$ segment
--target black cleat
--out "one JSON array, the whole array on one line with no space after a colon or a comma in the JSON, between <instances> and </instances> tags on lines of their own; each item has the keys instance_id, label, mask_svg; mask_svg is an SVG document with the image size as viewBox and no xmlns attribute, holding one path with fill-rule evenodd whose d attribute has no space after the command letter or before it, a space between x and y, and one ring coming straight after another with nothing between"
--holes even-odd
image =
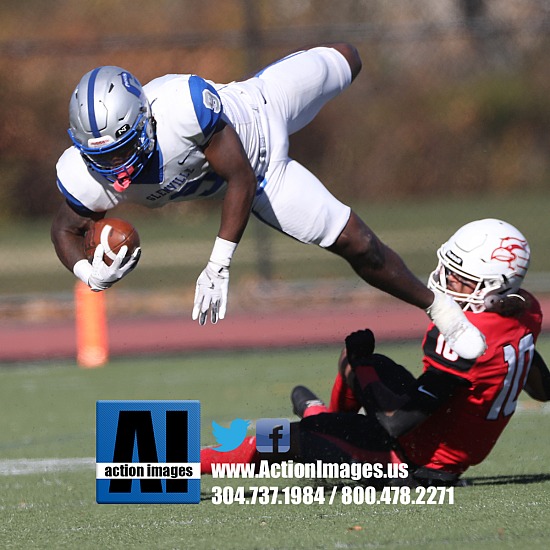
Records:
<instances>
[{"instance_id":1,"label":"black cleat","mask_svg":"<svg viewBox=\"0 0 550 550\"><path fill-rule=\"evenodd\" d=\"M303 418L304 413L307 408L314 405L317 406L324 406L325 404L314 393L304 386L296 386L291 393L291 400L293 407L293 411L298 417Z\"/></svg>"}]
</instances>

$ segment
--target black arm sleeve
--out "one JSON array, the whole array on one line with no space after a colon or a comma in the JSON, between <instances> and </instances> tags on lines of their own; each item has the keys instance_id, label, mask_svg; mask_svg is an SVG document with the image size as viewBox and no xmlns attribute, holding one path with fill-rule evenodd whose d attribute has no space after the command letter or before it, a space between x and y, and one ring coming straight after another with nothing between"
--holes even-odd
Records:
<instances>
[{"instance_id":1,"label":"black arm sleeve","mask_svg":"<svg viewBox=\"0 0 550 550\"><path fill-rule=\"evenodd\" d=\"M415 386L409 390L407 402L391 414L378 411L376 415L379 422L388 432L392 437L396 438L406 433L421 423L451 397L459 386L468 386L469 382L463 378L436 369L430 368L418 378Z\"/></svg>"},{"instance_id":2,"label":"black arm sleeve","mask_svg":"<svg viewBox=\"0 0 550 550\"><path fill-rule=\"evenodd\" d=\"M544 402L550 401L550 372L544 360L537 350L535 350L532 364L524 389L529 396L536 400Z\"/></svg>"}]
</instances>

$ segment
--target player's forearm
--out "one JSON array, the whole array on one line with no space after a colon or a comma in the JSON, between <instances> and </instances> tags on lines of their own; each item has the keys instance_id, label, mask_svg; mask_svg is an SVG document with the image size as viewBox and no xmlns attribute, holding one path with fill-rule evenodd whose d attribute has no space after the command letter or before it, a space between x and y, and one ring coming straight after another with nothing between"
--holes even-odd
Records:
<instances>
[{"instance_id":1,"label":"player's forearm","mask_svg":"<svg viewBox=\"0 0 550 550\"><path fill-rule=\"evenodd\" d=\"M84 248L84 237L73 233L61 230L55 232L52 228L52 233L51 235L55 250L58 257L62 263L71 273L75 264L80 260L85 259Z\"/></svg>"},{"instance_id":2,"label":"player's forearm","mask_svg":"<svg viewBox=\"0 0 550 550\"><path fill-rule=\"evenodd\" d=\"M248 222L256 187L256 182L253 174L248 174L240 181L228 182L228 188L224 200L222 208L222 214L218 236L223 239L236 243L240 242Z\"/></svg>"},{"instance_id":3,"label":"player's forearm","mask_svg":"<svg viewBox=\"0 0 550 550\"><path fill-rule=\"evenodd\" d=\"M64 266L71 271L76 262L85 258L84 249L84 233L80 229L69 227L63 224L58 217L53 222L51 228L51 239L58 257Z\"/></svg>"},{"instance_id":4,"label":"player's forearm","mask_svg":"<svg viewBox=\"0 0 550 550\"><path fill-rule=\"evenodd\" d=\"M380 423L392 437L397 438L407 433L422 423L433 413L448 401L458 386L465 386L469 383L463 379L436 369L430 368L419 377L415 388L410 388L406 395L406 402L397 409L390 412L378 409L376 415Z\"/></svg>"},{"instance_id":5,"label":"player's forearm","mask_svg":"<svg viewBox=\"0 0 550 550\"><path fill-rule=\"evenodd\" d=\"M79 261L85 259L84 246L84 238L86 231L90 228L94 221L93 219L77 214L67 203L63 203L60 207L52 222L51 231L51 239L55 248L56 253L61 262L69 271L73 271L74 265ZM98 219L103 218L104 213L93 214Z\"/></svg>"}]
</instances>

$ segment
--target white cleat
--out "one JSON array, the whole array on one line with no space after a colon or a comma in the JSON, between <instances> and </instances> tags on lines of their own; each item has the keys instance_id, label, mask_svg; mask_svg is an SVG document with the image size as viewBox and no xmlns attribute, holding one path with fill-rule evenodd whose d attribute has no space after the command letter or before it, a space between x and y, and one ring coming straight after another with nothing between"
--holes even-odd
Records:
<instances>
[{"instance_id":1,"label":"white cleat","mask_svg":"<svg viewBox=\"0 0 550 550\"><path fill-rule=\"evenodd\" d=\"M428 315L443 336L448 345L461 357L465 359L475 359L483 354L487 348L485 338L481 332L467 319L463 311L451 296L438 292L434 292L434 301L430 307L426 309Z\"/></svg>"}]
</instances>

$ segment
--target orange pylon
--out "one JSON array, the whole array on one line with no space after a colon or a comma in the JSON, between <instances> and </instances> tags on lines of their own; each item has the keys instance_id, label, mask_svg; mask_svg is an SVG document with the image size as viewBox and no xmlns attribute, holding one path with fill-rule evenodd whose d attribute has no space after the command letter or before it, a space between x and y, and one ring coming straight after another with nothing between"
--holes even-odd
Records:
<instances>
[{"instance_id":1,"label":"orange pylon","mask_svg":"<svg viewBox=\"0 0 550 550\"><path fill-rule=\"evenodd\" d=\"M109 360L109 352L106 309L104 292L94 292L83 282L77 281L75 288L75 305L77 352L77 362L80 367L87 368L93 368L103 366Z\"/></svg>"}]
</instances>

